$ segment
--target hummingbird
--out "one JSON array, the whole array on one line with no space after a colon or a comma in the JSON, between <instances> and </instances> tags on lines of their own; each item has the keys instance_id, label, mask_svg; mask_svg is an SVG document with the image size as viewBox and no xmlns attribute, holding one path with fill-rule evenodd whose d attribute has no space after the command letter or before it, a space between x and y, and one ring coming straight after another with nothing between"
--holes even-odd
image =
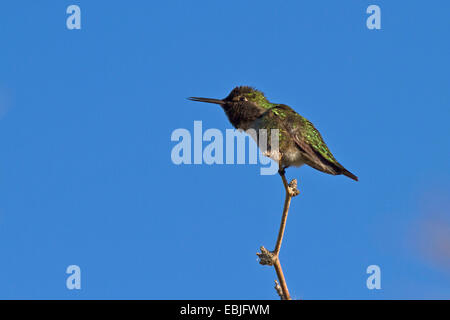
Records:
<instances>
[{"instance_id":1,"label":"hummingbird","mask_svg":"<svg viewBox=\"0 0 450 320\"><path fill-rule=\"evenodd\" d=\"M195 97L188 98L189 100L220 105L231 123L236 129L246 131L253 128L257 133L262 129L266 129L268 133L275 128L279 131L278 151L271 150L269 142L264 154L277 161L280 167L280 173L290 166L299 167L305 164L322 172L333 175L344 175L358 182L358 177L346 169L336 160L325 143L320 133L313 124L290 107L284 104L272 103L266 98L263 92L248 86L238 86L233 89L225 99L218 99Z\"/></svg>"}]
</instances>

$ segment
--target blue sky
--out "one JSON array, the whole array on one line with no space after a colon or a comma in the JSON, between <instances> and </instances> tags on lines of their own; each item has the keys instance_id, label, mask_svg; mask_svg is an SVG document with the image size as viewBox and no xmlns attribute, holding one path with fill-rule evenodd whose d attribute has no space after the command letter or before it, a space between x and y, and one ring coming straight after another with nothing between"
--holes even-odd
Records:
<instances>
[{"instance_id":1,"label":"blue sky","mask_svg":"<svg viewBox=\"0 0 450 320\"><path fill-rule=\"evenodd\" d=\"M275 243L285 191L278 176L261 176L257 165L173 165L170 155L174 146L169 136L177 127L192 130L194 120L203 120L203 127L224 130L232 127L218 106L189 102L186 96L225 97L235 85L251 85L263 90L271 101L288 104L315 124L338 160L361 178L358 183L342 176L330 176L307 167L287 169L287 178L298 178L302 194L292 202L281 258L290 293L298 299L450 299L450 150L448 121L450 116L449 1L285 1L275 4L271 1L43 1L2 2L0 13L0 152L0 298L52 299L277 299L273 286L275 270L258 265L255 255L261 245L271 249ZM73 3L81 7L82 30L66 29L66 8ZM82 290L66 289L66 267L73 264L80 266ZM381 268L381 290L366 289L366 268L373 263ZM382 30L368 30L366 8L371 4L380 5Z\"/></svg>"}]
</instances>

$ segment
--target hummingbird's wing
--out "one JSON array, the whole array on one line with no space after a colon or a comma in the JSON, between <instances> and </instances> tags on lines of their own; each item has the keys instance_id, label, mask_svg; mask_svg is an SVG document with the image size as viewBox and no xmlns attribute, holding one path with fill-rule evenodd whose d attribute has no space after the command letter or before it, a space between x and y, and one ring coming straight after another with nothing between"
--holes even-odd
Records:
<instances>
[{"instance_id":1,"label":"hummingbird's wing","mask_svg":"<svg viewBox=\"0 0 450 320\"><path fill-rule=\"evenodd\" d=\"M304 158L306 163L312 167L320 171L335 175L339 174L343 174L357 181L357 177L348 171L336 160L324 141L320 133L310 121L300 115L287 105L280 104L275 106L271 110L276 116L280 118L280 122L296 143Z\"/></svg>"}]
</instances>

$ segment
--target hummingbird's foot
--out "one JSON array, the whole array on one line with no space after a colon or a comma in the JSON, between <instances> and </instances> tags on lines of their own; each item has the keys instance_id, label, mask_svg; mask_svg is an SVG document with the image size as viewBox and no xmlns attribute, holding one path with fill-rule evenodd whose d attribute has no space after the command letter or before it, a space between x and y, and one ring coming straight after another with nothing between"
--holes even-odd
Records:
<instances>
[{"instance_id":1,"label":"hummingbird's foot","mask_svg":"<svg viewBox=\"0 0 450 320\"><path fill-rule=\"evenodd\" d=\"M278 259L278 255L274 252L272 252L268 250L263 246L260 248L261 252L256 254L258 256L260 260L259 262L261 265L265 265L272 266L275 264Z\"/></svg>"},{"instance_id":2,"label":"hummingbird's foot","mask_svg":"<svg viewBox=\"0 0 450 320\"><path fill-rule=\"evenodd\" d=\"M297 187L297 181L298 180L294 179L288 184L285 176L285 169L288 167L284 167L280 165L278 172L282 179L287 193L291 198L296 196L300 193Z\"/></svg>"},{"instance_id":3,"label":"hummingbird's foot","mask_svg":"<svg viewBox=\"0 0 450 320\"><path fill-rule=\"evenodd\" d=\"M287 192L288 191L290 196L293 197L294 197L300 194L300 192L297 187L297 181L298 180L294 179L289 183Z\"/></svg>"}]
</instances>

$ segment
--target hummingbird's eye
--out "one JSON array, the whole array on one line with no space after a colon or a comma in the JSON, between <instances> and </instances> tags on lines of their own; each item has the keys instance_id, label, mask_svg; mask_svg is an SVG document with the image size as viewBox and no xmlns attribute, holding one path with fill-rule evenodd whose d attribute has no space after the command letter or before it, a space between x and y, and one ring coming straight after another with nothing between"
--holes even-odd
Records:
<instances>
[{"instance_id":1,"label":"hummingbird's eye","mask_svg":"<svg viewBox=\"0 0 450 320\"><path fill-rule=\"evenodd\" d=\"M243 96L242 98L241 96L239 100L242 101L248 101L246 97Z\"/></svg>"}]
</instances>

